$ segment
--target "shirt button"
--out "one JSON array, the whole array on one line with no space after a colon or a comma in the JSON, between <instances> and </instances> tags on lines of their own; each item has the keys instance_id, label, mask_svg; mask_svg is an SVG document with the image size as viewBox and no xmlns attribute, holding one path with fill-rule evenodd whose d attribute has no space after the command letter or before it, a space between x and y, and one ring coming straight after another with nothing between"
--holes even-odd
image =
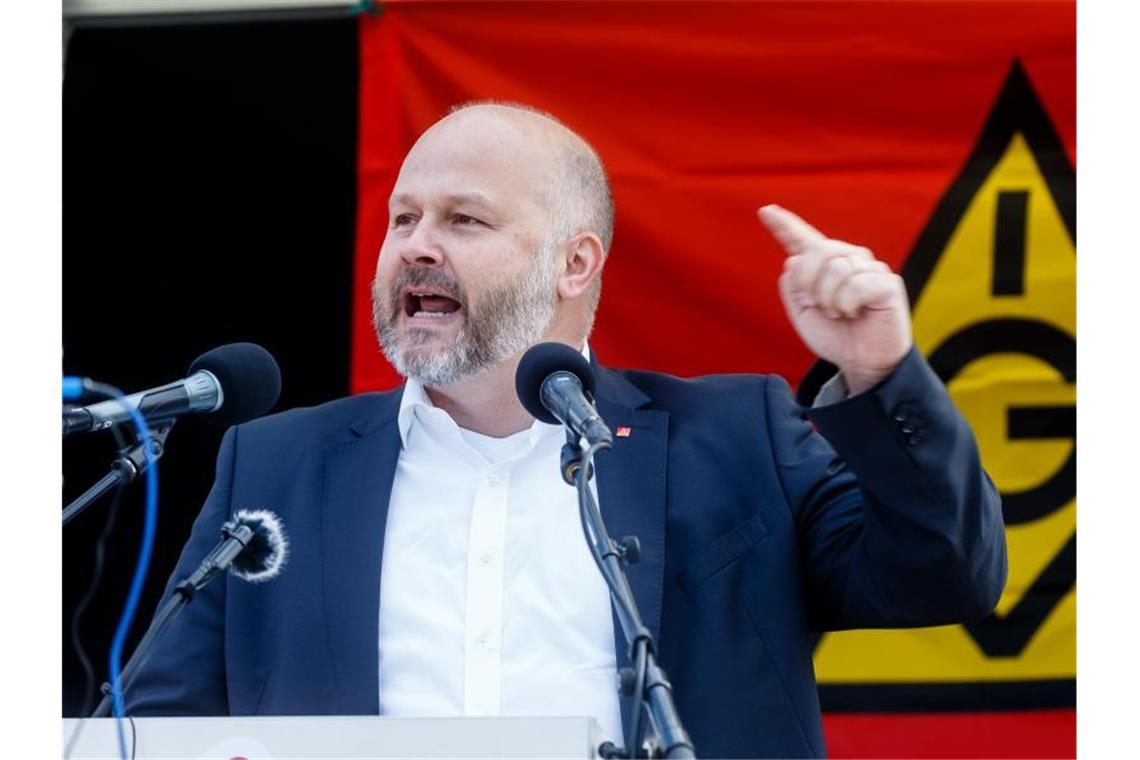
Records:
<instances>
[{"instance_id":1,"label":"shirt button","mask_svg":"<svg viewBox=\"0 0 1140 760\"><path fill-rule=\"evenodd\" d=\"M490 638L487 633L482 633L478 635L477 640L479 644L484 645L488 644Z\"/></svg>"},{"instance_id":2,"label":"shirt button","mask_svg":"<svg viewBox=\"0 0 1140 760\"><path fill-rule=\"evenodd\" d=\"M484 552L484 553L480 555L479 559L482 564L487 565L491 564L492 559L492 555L488 552Z\"/></svg>"},{"instance_id":3,"label":"shirt button","mask_svg":"<svg viewBox=\"0 0 1140 760\"><path fill-rule=\"evenodd\" d=\"M491 486L497 486L500 481L500 477L497 472L491 472L488 477L488 480Z\"/></svg>"}]
</instances>

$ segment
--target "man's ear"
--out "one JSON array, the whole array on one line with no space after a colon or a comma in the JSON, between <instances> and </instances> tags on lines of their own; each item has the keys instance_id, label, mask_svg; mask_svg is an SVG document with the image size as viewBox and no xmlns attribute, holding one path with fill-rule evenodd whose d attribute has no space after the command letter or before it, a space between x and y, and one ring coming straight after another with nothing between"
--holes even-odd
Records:
<instances>
[{"instance_id":1,"label":"man's ear","mask_svg":"<svg viewBox=\"0 0 1140 760\"><path fill-rule=\"evenodd\" d=\"M561 299L566 300L577 298L588 290L595 278L600 276L606 254L599 238L590 231L579 233L567 240L562 249L565 260L565 268L558 281L558 293Z\"/></svg>"}]
</instances>

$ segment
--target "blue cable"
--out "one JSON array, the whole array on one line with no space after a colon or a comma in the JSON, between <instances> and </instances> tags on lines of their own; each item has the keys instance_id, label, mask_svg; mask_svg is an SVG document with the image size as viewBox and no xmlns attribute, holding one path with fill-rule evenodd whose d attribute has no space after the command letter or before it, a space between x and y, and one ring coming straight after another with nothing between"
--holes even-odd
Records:
<instances>
[{"instance_id":1,"label":"blue cable","mask_svg":"<svg viewBox=\"0 0 1140 760\"><path fill-rule=\"evenodd\" d=\"M64 401L77 400L85 393L84 379L80 377L68 376L62 377L62 395Z\"/></svg>"},{"instance_id":2,"label":"blue cable","mask_svg":"<svg viewBox=\"0 0 1140 760\"><path fill-rule=\"evenodd\" d=\"M149 446L144 446L146 461L146 489L145 520L142 540L134 575L126 603L112 641L109 657L109 668L112 692L113 713L115 717L121 758L128 759L122 720L124 714L121 679L121 655L140 599L153 549L157 518L157 501L158 483L157 462ZM149 429L140 413L125 403L141 441L148 439ZM122 400L123 395L119 393L117 397Z\"/></svg>"}]
</instances>

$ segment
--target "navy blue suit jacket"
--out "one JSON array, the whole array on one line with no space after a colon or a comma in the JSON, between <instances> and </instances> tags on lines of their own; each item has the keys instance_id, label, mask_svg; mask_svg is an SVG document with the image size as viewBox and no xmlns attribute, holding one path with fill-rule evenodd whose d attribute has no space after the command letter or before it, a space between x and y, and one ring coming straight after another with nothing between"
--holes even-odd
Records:
<instances>
[{"instance_id":1,"label":"navy blue suit jacket","mask_svg":"<svg viewBox=\"0 0 1140 760\"><path fill-rule=\"evenodd\" d=\"M923 358L913 349L898 369L876 388L842 402L808 411L795 404L786 382L775 376L737 375L682 379L657 373L598 368L598 408L609 425L632 428L596 461L599 497L612 536L638 535L644 558L628 574L699 756L822 756L825 752L811 650L812 630L945 624L986 615L995 607L1006 578L1006 554L999 496L982 469L972 434ZM313 408L293 410L229 429L221 446L215 483L170 582L186 576L218 540L220 524L237 508L268 508L280 514L291 538L291 558L282 576L258 587L230 577L201 593L172 626L127 696L134 715L376 714L378 710L378 621L381 557L389 498L400 446L397 391L346 398ZM629 660L623 639L614 641L620 664Z\"/></svg>"}]
</instances>

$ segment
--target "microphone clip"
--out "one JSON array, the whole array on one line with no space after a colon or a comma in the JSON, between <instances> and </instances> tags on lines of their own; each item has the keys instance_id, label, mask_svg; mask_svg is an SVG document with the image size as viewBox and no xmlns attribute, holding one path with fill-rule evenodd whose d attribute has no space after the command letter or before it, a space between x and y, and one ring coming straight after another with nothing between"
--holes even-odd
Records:
<instances>
[{"instance_id":1,"label":"microphone clip","mask_svg":"<svg viewBox=\"0 0 1140 760\"><path fill-rule=\"evenodd\" d=\"M145 471L149 460L158 460L163 454L165 450L165 442L176 420L169 419L148 427L147 436L128 448L124 449L112 464L112 467L122 473L124 483L132 482Z\"/></svg>"},{"instance_id":2,"label":"microphone clip","mask_svg":"<svg viewBox=\"0 0 1140 760\"><path fill-rule=\"evenodd\" d=\"M165 452L165 442L175 422L173 418L156 424L148 428L146 436L120 451L106 475L65 508L62 514L62 524L65 526L95 501L116 486L126 486L138 478L147 469L149 461L157 461Z\"/></svg>"},{"instance_id":3,"label":"microphone clip","mask_svg":"<svg viewBox=\"0 0 1140 760\"><path fill-rule=\"evenodd\" d=\"M581 469L583 453L574 433L567 429L567 441L562 447L560 461L560 471L565 484L576 487L577 472ZM592 463L586 475L587 482L593 477L594 469Z\"/></svg>"}]
</instances>

